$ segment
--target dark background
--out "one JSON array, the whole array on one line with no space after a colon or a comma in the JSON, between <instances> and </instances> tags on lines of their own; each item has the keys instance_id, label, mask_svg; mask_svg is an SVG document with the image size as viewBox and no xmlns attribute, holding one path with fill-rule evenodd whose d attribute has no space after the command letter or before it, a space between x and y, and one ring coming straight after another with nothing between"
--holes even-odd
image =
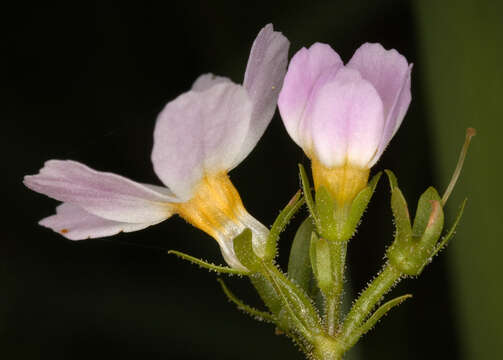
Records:
<instances>
[{"instance_id":1,"label":"dark background","mask_svg":"<svg viewBox=\"0 0 503 360\"><path fill-rule=\"evenodd\" d=\"M503 336L501 273L501 149L496 144L501 134L503 8L492 1L294 1L258 2L219 1L139 3L27 4L2 11L1 136L4 216L0 242L0 356L6 359L170 358L177 359L302 359L302 355L285 337L275 336L272 326L259 323L236 310L221 293L214 275L166 254L167 249L176 249L216 262L222 262L216 242L176 217L146 230L105 239L72 242L36 224L38 220L53 213L56 202L27 190L21 182L23 175L36 173L46 159L75 159L99 170L112 171L139 181L160 184L149 163L155 117L166 102L188 89L199 74L210 71L241 83L252 41L261 27L271 22L291 40L290 57L299 49L317 41L329 43L346 62L358 46L367 41L382 43L387 48L395 48L413 62L413 100L403 125L373 172L387 168L394 169L413 212L419 194L433 183L442 193L453 170L467 125L479 128L461 182L447 208L449 221L463 197L469 195L470 202L454 243L416 279L408 279L394 289L393 294L414 293L414 297L386 318L350 352L351 359L488 359L497 357ZM230 175L251 214L268 226L298 188L297 163L309 164L301 150L289 139L277 114L254 152ZM350 244L349 263L352 290L359 293L379 269L393 233L386 180L380 182L357 236ZM231 278L226 281L239 296L261 306L245 279ZM282 238L280 263L285 265L292 235L303 216L299 216Z\"/></svg>"}]
</instances>

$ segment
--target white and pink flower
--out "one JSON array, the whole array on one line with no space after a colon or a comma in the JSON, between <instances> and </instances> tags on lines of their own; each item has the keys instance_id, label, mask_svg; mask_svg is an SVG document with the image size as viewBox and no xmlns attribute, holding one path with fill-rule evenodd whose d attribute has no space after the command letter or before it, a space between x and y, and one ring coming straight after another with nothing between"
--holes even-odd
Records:
<instances>
[{"instance_id":1,"label":"white and pink flower","mask_svg":"<svg viewBox=\"0 0 503 360\"><path fill-rule=\"evenodd\" d=\"M262 254L269 230L246 211L236 190L226 174L239 164L252 150L264 132L274 114L277 100L286 70L289 42L281 33L273 31L271 23L261 30L253 44L242 85L236 84L227 78L206 74L199 77L190 90L167 104L158 117L154 133L154 144L152 155L154 170L166 187L139 183L115 174L96 171L80 163L69 160L48 160L37 175L25 176L24 184L33 190L63 202L56 210L56 214L41 220L40 224L53 230L72 240L78 240L110 236L122 231L127 232L136 231L161 222L174 214L178 214L195 226L206 232L217 240L227 263L233 268L244 269L234 254L232 239L248 227L253 231L253 245L257 254Z\"/></svg>"},{"instance_id":2,"label":"white and pink flower","mask_svg":"<svg viewBox=\"0 0 503 360\"><path fill-rule=\"evenodd\" d=\"M304 151L312 161L315 186L325 185L339 202L350 201L367 183L370 168L375 164L398 129L405 115L411 100L410 83L412 67L403 56L395 50L386 50L379 44L364 43L355 53L349 62L344 65L338 54L327 44L316 43L308 49L303 48L295 54L290 63L278 101L278 106L285 126L290 136Z\"/></svg>"}]
</instances>

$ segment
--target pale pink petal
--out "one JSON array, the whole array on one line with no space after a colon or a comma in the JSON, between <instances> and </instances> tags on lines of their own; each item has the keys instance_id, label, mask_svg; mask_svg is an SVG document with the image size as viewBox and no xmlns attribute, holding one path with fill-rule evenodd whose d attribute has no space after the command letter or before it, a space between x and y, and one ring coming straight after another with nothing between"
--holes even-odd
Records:
<instances>
[{"instance_id":1,"label":"pale pink petal","mask_svg":"<svg viewBox=\"0 0 503 360\"><path fill-rule=\"evenodd\" d=\"M356 166L367 167L369 162L377 150L381 136L384 123L382 102L376 90L369 82L362 78L357 71L344 68L339 70L334 80L319 88L316 96L306 111L305 117L309 118L314 150L316 158L328 167L340 166L348 162Z\"/></svg>"},{"instance_id":2,"label":"pale pink petal","mask_svg":"<svg viewBox=\"0 0 503 360\"><path fill-rule=\"evenodd\" d=\"M258 34L252 46L244 78L243 85L248 92L253 105L252 116L248 133L235 165L241 161L249 154L261 137L273 117L276 107L278 98L286 71L288 59L289 40L279 32L274 31L272 24L267 24Z\"/></svg>"},{"instance_id":3,"label":"pale pink petal","mask_svg":"<svg viewBox=\"0 0 503 360\"><path fill-rule=\"evenodd\" d=\"M405 81L392 110L388 117L388 121L386 122L379 148L374 158L371 162L371 166L377 162L391 140L399 128L403 120L411 102L411 77L412 63L408 70L406 81Z\"/></svg>"},{"instance_id":4,"label":"pale pink petal","mask_svg":"<svg viewBox=\"0 0 503 360\"><path fill-rule=\"evenodd\" d=\"M196 91L203 91L208 89L214 85L221 83L228 83L232 82L229 78L216 75L215 75L211 73L205 73L207 74L200 75L193 84L191 90Z\"/></svg>"},{"instance_id":5,"label":"pale pink petal","mask_svg":"<svg viewBox=\"0 0 503 360\"><path fill-rule=\"evenodd\" d=\"M295 142L305 150L309 151L306 147L310 148L310 135L308 132L309 126L305 123L310 121L304 114L309 102L316 97L317 89L333 79L338 71L343 65L339 55L328 45L319 43L315 43L309 49L303 48L297 52L290 62L281 92L278 101L279 110L284 124L289 134Z\"/></svg>"},{"instance_id":6,"label":"pale pink petal","mask_svg":"<svg viewBox=\"0 0 503 360\"><path fill-rule=\"evenodd\" d=\"M75 204L92 214L110 220L129 223L153 223L161 221L169 217L172 213L170 202L179 202L168 189L152 185L141 184L115 174L96 171L78 162L67 160L51 160L46 162L38 175L25 176L24 184L31 189L60 201Z\"/></svg>"},{"instance_id":7,"label":"pale pink petal","mask_svg":"<svg viewBox=\"0 0 503 360\"><path fill-rule=\"evenodd\" d=\"M252 105L247 92L242 86L228 82L220 82L202 91L190 91L181 95L167 104L158 117L154 133L154 145L152 153L152 160L155 171L164 184L170 188L181 201L186 201L192 197L194 188L205 174L222 172L230 169L236 164L236 159L243 144L250 124Z\"/></svg>"},{"instance_id":8,"label":"pale pink petal","mask_svg":"<svg viewBox=\"0 0 503 360\"><path fill-rule=\"evenodd\" d=\"M400 54L395 50L386 50L379 44L375 44L365 43L355 53L347 65L348 68L352 68L358 70L363 78L371 82L378 92L383 102L385 121L385 126L379 148L373 161L372 165L376 162L395 133L398 129L403 119L411 101L410 81L411 67L404 56Z\"/></svg>"},{"instance_id":9,"label":"pale pink petal","mask_svg":"<svg viewBox=\"0 0 503 360\"><path fill-rule=\"evenodd\" d=\"M63 203L56 208L56 214L52 216L43 219L38 223L45 227L49 228L58 233L71 240L83 240L91 238L100 238L114 235L120 232L130 232L143 229L156 223L126 223L109 220L93 215L76 205L68 203Z\"/></svg>"}]
</instances>

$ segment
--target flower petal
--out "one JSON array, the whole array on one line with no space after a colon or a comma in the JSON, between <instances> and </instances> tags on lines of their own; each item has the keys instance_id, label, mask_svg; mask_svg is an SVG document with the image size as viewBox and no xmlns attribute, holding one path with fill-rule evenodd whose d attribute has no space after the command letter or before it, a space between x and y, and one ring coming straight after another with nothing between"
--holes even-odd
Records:
<instances>
[{"instance_id":1,"label":"flower petal","mask_svg":"<svg viewBox=\"0 0 503 360\"><path fill-rule=\"evenodd\" d=\"M52 216L42 219L39 224L61 234L65 237L71 240L82 240L92 238L100 238L114 235L120 232L130 232L143 229L156 223L126 223L109 220L93 215L76 205L68 203L63 203L56 208L56 214Z\"/></svg>"},{"instance_id":2,"label":"flower petal","mask_svg":"<svg viewBox=\"0 0 503 360\"><path fill-rule=\"evenodd\" d=\"M371 82L379 93L384 105L385 126L379 149L373 161L374 164L378 159L391 139L398 129L403 119L411 101L410 82L411 69L405 57L396 51L395 49L389 50L384 49L381 44L375 44L365 43L355 53L347 65L348 68L352 68L358 70L363 78Z\"/></svg>"},{"instance_id":3,"label":"flower petal","mask_svg":"<svg viewBox=\"0 0 503 360\"><path fill-rule=\"evenodd\" d=\"M207 74L200 75L193 84L191 90L196 91L203 91L208 89L214 85L221 83L230 83L232 82L229 78L216 75L215 75L211 73L205 73Z\"/></svg>"},{"instance_id":4,"label":"flower petal","mask_svg":"<svg viewBox=\"0 0 503 360\"><path fill-rule=\"evenodd\" d=\"M378 151L371 162L371 166L377 162L391 140L399 128L403 120L411 102L411 77L412 63L408 69L405 82L404 82L393 108L387 119Z\"/></svg>"},{"instance_id":5,"label":"flower petal","mask_svg":"<svg viewBox=\"0 0 503 360\"><path fill-rule=\"evenodd\" d=\"M167 104L158 117L154 133L154 145L152 153L152 159L155 171L165 185L169 187L181 201L186 201L192 197L194 188L206 174L213 174L229 170L236 164L236 160L243 143L250 124L252 105L246 90L242 86L226 81L222 81L202 91L188 91Z\"/></svg>"},{"instance_id":6,"label":"flower petal","mask_svg":"<svg viewBox=\"0 0 503 360\"><path fill-rule=\"evenodd\" d=\"M169 217L172 213L170 202L179 202L169 190L158 186L141 184L115 174L96 171L78 162L67 160L51 160L46 162L38 175L25 176L24 183L28 188L63 202L67 202L77 205L93 215L109 220L130 223L156 223Z\"/></svg>"},{"instance_id":7,"label":"flower petal","mask_svg":"<svg viewBox=\"0 0 503 360\"><path fill-rule=\"evenodd\" d=\"M289 41L282 33L274 31L272 24L267 24L258 34L252 46L245 73L243 85L248 92L253 105L252 116L250 126L244 143L235 165L240 162L249 154L265 131L273 116L276 108L278 96L281 89L286 71L288 60Z\"/></svg>"},{"instance_id":8,"label":"flower petal","mask_svg":"<svg viewBox=\"0 0 503 360\"><path fill-rule=\"evenodd\" d=\"M291 60L278 101L279 110L284 124L289 134L294 141L305 150L309 152L310 142L310 135L307 131L309 127L306 122L310 121L303 116L309 101L316 96L314 95L319 87L332 80L343 64L338 54L328 45L319 43L315 43L309 49L303 48L297 52Z\"/></svg>"},{"instance_id":9,"label":"flower petal","mask_svg":"<svg viewBox=\"0 0 503 360\"><path fill-rule=\"evenodd\" d=\"M357 71L344 68L339 70L333 81L326 84L319 89L313 103L308 106L305 116L310 119L312 139L316 158L328 167L341 166L347 162L360 167L366 167L378 148L384 124L382 101L374 87L367 81L361 77Z\"/></svg>"}]
</instances>

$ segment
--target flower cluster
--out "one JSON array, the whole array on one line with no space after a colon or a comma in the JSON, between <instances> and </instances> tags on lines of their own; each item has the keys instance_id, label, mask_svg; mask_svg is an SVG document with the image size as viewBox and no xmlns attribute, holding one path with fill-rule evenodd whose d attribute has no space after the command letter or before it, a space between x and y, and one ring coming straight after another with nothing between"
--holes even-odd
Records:
<instances>
[{"instance_id":1,"label":"flower cluster","mask_svg":"<svg viewBox=\"0 0 503 360\"><path fill-rule=\"evenodd\" d=\"M227 78L208 74L201 75L189 90L167 104L157 118L151 159L156 173L164 186L139 183L115 174L97 171L72 160L48 160L38 174L24 177L24 183L28 188L63 202L56 209L56 214L41 220L40 224L72 240L106 237L119 233L136 231L161 222L176 214L215 239L228 266L220 266L177 252L179 256L216 272L247 275L267 307L268 312L255 309L238 300L221 281L224 292L239 308L255 317L274 323L280 331L293 339L311 360L337 360L387 312L411 296L405 295L376 306L395 283L408 276L417 276L438 252L443 249L452 235L462 212L462 207L452 229L443 237L444 219L443 207L457 179L470 139L476 133L470 128L453 180L442 198L432 186L419 199L415 218L411 221L408 205L392 172L386 169L391 188L391 205L396 227L393 244L387 249L385 266L354 302L349 312L343 317L341 309L347 246L373 193L380 174L368 181L370 169L378 160L400 126L411 102L411 64L395 50L386 50L379 44L363 43L346 65L329 45L316 43L295 53L287 69L289 41L269 24L260 31L252 46L242 85ZM276 104L289 135L310 158L315 194L314 199L304 167L300 166L303 195L298 192L280 213L270 230L247 212L239 194L227 174L245 159L260 139L275 113ZM310 213L298 230L291 249L287 273L283 272L274 260L278 251L277 242L281 232L305 202Z\"/></svg>"},{"instance_id":2,"label":"flower cluster","mask_svg":"<svg viewBox=\"0 0 503 360\"><path fill-rule=\"evenodd\" d=\"M169 102L158 116L154 134L152 161L155 171L166 187L138 183L115 174L96 171L80 163L69 160L49 160L38 174L24 177L26 187L63 202L56 210L56 214L40 221L41 225L51 228L71 240L105 237L122 232L136 231L163 221L176 213L217 240L225 260L233 268L244 269L234 254L232 240L246 228L252 229L254 250L262 255L269 230L246 211L239 195L227 174L251 152L272 119L277 103L285 126L289 134L311 159L315 188L324 185L340 205L351 201L366 184L370 168L379 158L401 123L410 102L410 66L404 57L394 50L387 51L380 44L363 44L346 66L329 45L316 43L308 49L303 48L292 58L285 78L289 41L269 24L260 31L252 46L242 85L233 83L230 79L210 74L201 75L189 91Z\"/></svg>"}]
</instances>

